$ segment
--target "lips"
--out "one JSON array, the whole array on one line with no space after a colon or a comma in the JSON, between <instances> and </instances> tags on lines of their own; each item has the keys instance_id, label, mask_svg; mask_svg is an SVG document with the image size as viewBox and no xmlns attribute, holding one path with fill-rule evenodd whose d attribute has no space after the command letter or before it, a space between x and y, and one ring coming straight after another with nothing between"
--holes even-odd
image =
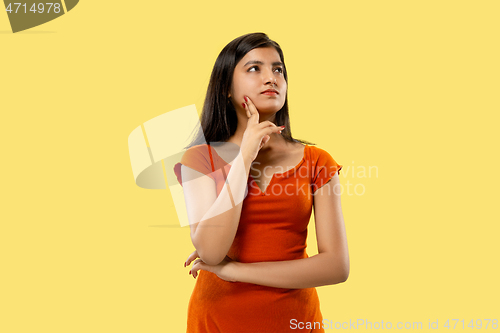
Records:
<instances>
[{"instance_id":1,"label":"lips","mask_svg":"<svg viewBox=\"0 0 500 333\"><path fill-rule=\"evenodd\" d=\"M260 94L279 94L277 90L273 89L269 89L264 91Z\"/></svg>"}]
</instances>

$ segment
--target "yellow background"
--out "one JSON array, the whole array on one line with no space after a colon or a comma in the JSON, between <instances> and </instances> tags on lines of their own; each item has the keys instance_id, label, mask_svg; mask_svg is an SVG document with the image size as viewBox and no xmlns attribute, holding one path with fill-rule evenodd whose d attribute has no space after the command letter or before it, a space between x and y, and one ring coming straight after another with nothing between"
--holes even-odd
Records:
<instances>
[{"instance_id":1,"label":"yellow background","mask_svg":"<svg viewBox=\"0 0 500 333\"><path fill-rule=\"evenodd\" d=\"M498 170L500 64L498 1L445 1L267 2L160 1L154 2L119 1L109 2L86 0L60 18L24 32L11 34L6 12L0 13L1 77L0 81L2 198L0 244L0 332L185 332L188 301L195 283L182 263L193 250L188 228L180 228L169 190L144 190L134 184L126 140L133 129L160 114L194 103L201 110L211 70L218 53L230 40L249 32L264 31L282 46L289 74L289 97L293 136L316 143L352 172L341 174L341 184L362 184L366 193L341 196L351 259L351 273L347 283L317 288L324 318L335 322L361 319L380 322L421 321L426 329L429 320L464 319L466 326L471 319L498 318L499 249ZM351 171L376 165L379 176L361 177ZM317 253L313 216L308 240L310 257Z\"/></svg>"}]
</instances>

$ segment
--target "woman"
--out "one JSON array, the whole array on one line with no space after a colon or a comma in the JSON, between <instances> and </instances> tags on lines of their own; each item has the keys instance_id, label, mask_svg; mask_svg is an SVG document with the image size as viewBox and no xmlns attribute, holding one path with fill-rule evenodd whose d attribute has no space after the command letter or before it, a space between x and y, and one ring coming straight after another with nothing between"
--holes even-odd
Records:
<instances>
[{"instance_id":1,"label":"woman","mask_svg":"<svg viewBox=\"0 0 500 333\"><path fill-rule=\"evenodd\" d=\"M183 186L193 245L196 249L187 259L184 266L194 262L189 272L197 281L189 303L187 332L324 332L316 287L344 282L349 275L349 256L338 187L341 166L325 151L292 137L289 119L287 97L287 73L281 47L262 33L243 35L229 43L218 56L211 77L201 118L202 130L174 169L179 181ZM307 226L314 206L318 253L311 258L306 253ZM231 156L231 147L238 147Z\"/></svg>"}]
</instances>

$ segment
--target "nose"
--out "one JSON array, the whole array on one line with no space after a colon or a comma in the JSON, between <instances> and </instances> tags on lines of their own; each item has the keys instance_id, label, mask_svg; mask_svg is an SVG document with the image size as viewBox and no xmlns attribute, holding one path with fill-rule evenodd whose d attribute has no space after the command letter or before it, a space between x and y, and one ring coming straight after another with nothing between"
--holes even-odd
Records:
<instances>
[{"instance_id":1,"label":"nose","mask_svg":"<svg viewBox=\"0 0 500 333\"><path fill-rule=\"evenodd\" d=\"M268 70L263 72L264 85L271 84L277 85L277 80L272 69Z\"/></svg>"}]
</instances>

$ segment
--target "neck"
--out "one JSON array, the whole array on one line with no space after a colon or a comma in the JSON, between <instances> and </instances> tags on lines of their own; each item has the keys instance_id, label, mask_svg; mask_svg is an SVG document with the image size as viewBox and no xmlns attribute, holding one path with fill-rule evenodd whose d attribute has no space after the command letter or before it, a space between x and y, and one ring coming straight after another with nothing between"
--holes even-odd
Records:
<instances>
[{"instance_id":1,"label":"neck","mask_svg":"<svg viewBox=\"0 0 500 333\"><path fill-rule=\"evenodd\" d=\"M286 141L281 135L281 134L276 133L272 133L269 140L264 145L260 150L262 152L266 152L271 151L284 144ZM241 145L243 133L238 133L238 131L227 141L236 144L241 147Z\"/></svg>"}]
</instances>

